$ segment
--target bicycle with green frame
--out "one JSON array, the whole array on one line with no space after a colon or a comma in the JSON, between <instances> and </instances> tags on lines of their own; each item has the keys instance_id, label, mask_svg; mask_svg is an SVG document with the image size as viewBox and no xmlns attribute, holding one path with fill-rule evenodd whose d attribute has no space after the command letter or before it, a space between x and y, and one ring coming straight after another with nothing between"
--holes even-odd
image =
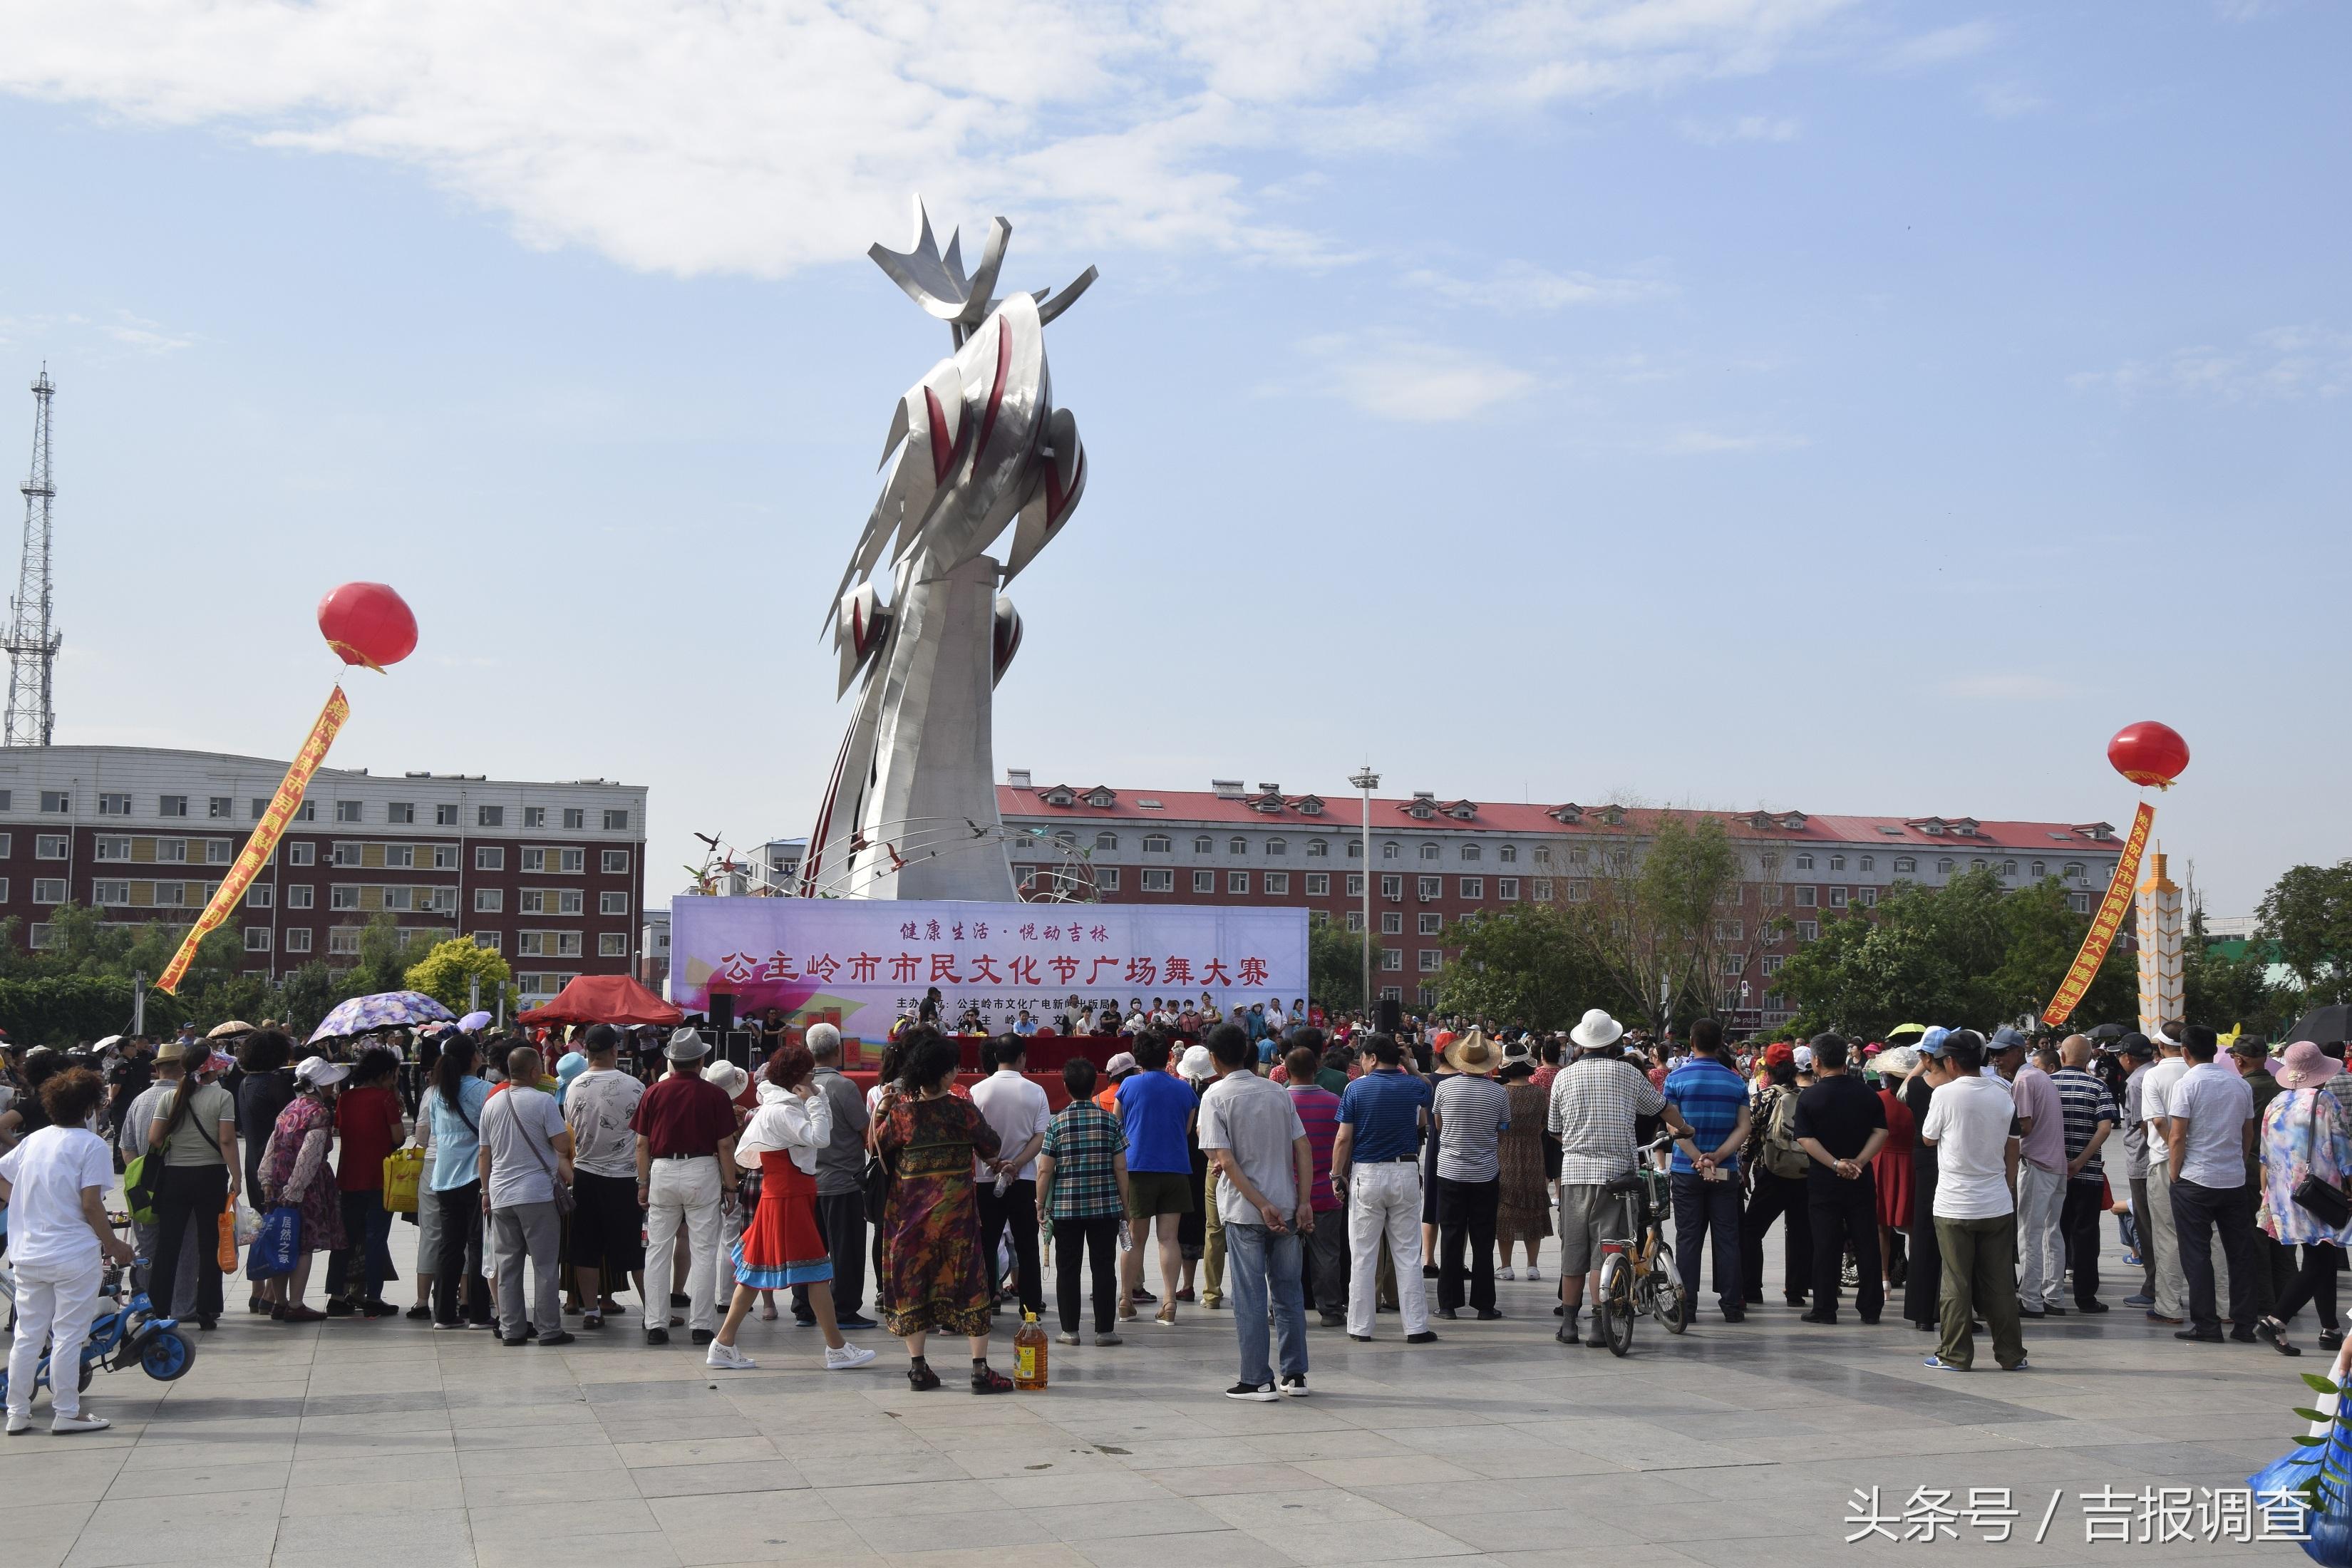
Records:
<instances>
[{"instance_id":1,"label":"bicycle with green frame","mask_svg":"<svg viewBox=\"0 0 2352 1568\"><path fill-rule=\"evenodd\" d=\"M1663 1230L1665 1216L1672 1213L1670 1176L1655 1156L1671 1149L1671 1137L1663 1135L1647 1147L1635 1172L1608 1182L1605 1191L1625 1197L1623 1208L1631 1236L1601 1238L1597 1296L1594 1306L1597 1324L1612 1354L1622 1358L1631 1352L1635 1319L1646 1312L1674 1334L1684 1332L1683 1293L1671 1247Z\"/></svg>"}]
</instances>

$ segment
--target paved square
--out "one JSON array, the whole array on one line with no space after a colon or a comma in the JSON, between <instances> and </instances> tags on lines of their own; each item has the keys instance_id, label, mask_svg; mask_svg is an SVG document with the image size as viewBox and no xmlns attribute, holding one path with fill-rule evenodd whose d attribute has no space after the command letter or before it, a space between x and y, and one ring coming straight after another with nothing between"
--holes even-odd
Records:
<instances>
[{"instance_id":1,"label":"paved square","mask_svg":"<svg viewBox=\"0 0 2352 1568\"><path fill-rule=\"evenodd\" d=\"M1916 1488L2011 1488L2015 1539L1989 1544L1964 1521L1933 1552L2000 1563L2303 1561L2293 1545L2086 1543L2083 1491L2235 1486L2288 1447L2301 1371L2326 1369L2315 1351L2290 1363L2264 1347L2184 1345L2127 1310L2028 1325L2031 1373L1933 1373L1919 1366L1930 1338L1904 1325L1811 1327L1778 1304L1675 1339L1645 1320L1630 1359L1553 1343L1549 1280L1501 1285L1504 1323L1442 1323L1439 1345L1408 1350L1389 1314L1370 1346L1312 1328L1312 1398L1267 1405L1223 1399L1234 1370L1231 1314L1190 1309L1174 1330L1136 1324L1118 1349L1054 1347L1048 1391L977 1399L961 1387L955 1347L939 1360L945 1388L912 1394L895 1341L864 1334L884 1359L857 1373L823 1373L814 1331L752 1321L742 1336L759 1371L712 1374L687 1343L645 1348L630 1319L554 1352L394 1320L288 1327L238 1315L202 1340L197 1368L176 1385L114 1373L94 1383L89 1402L118 1425L89 1437L26 1436L0 1445L0 1563L11 1568L269 1563L341 1568L536 1568L625 1562L634 1568L782 1562L1174 1568L1425 1562L1573 1568L1618 1563L1739 1568L1912 1558L1921 1545L1844 1542L1853 1490L1879 1487L1883 1513L1900 1514ZM2057 1489L2065 1494L2042 1545L2031 1541ZM398 1226L394 1248L404 1269L415 1231Z\"/></svg>"}]
</instances>

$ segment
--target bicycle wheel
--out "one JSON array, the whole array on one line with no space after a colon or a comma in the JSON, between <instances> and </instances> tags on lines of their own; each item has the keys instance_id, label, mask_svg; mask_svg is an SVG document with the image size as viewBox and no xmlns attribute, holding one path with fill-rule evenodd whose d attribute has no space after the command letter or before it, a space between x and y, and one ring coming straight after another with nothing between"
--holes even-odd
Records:
<instances>
[{"instance_id":1,"label":"bicycle wheel","mask_svg":"<svg viewBox=\"0 0 2352 1568\"><path fill-rule=\"evenodd\" d=\"M175 1331L165 1330L152 1334L141 1347L140 1364L150 1377L161 1381L173 1381L184 1375L190 1369L195 1357L195 1348L193 1342Z\"/></svg>"},{"instance_id":2,"label":"bicycle wheel","mask_svg":"<svg viewBox=\"0 0 2352 1568\"><path fill-rule=\"evenodd\" d=\"M1636 1313L1632 1268L1622 1254L1611 1254L1604 1258L1600 1272L1597 1296L1594 1306L1597 1323L1612 1355L1622 1358L1630 1353Z\"/></svg>"},{"instance_id":3,"label":"bicycle wheel","mask_svg":"<svg viewBox=\"0 0 2352 1568\"><path fill-rule=\"evenodd\" d=\"M1682 1334L1685 1327L1682 1310L1684 1299L1681 1285L1670 1246L1661 1239L1651 1265L1653 1288L1650 1305L1656 1321L1672 1333Z\"/></svg>"}]
</instances>

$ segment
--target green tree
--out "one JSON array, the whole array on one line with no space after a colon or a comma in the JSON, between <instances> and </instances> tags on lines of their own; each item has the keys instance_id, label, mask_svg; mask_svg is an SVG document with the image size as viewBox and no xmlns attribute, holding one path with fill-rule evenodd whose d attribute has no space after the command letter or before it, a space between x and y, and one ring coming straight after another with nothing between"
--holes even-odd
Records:
<instances>
[{"instance_id":1,"label":"green tree","mask_svg":"<svg viewBox=\"0 0 2352 1568\"><path fill-rule=\"evenodd\" d=\"M278 1004L279 1016L297 1037L306 1037L345 994L341 979L323 960L312 960L281 977Z\"/></svg>"},{"instance_id":2,"label":"green tree","mask_svg":"<svg viewBox=\"0 0 2352 1568\"><path fill-rule=\"evenodd\" d=\"M2352 950L2352 858L2330 867L2298 865L2288 869L2263 897L2257 908L2262 936L2277 942L2280 958L2295 974L2305 989L2304 1005L2313 1005L2345 1000L2352 991L2352 965L2341 962Z\"/></svg>"},{"instance_id":3,"label":"green tree","mask_svg":"<svg viewBox=\"0 0 2352 1568\"><path fill-rule=\"evenodd\" d=\"M379 913L362 930L357 963L343 979L343 998L360 996L405 989L408 971L424 960L436 942L433 932L404 930L391 912Z\"/></svg>"},{"instance_id":4,"label":"green tree","mask_svg":"<svg viewBox=\"0 0 2352 1568\"><path fill-rule=\"evenodd\" d=\"M1346 931L1339 922L1333 921L1309 925L1309 963L1308 994L1329 1010L1361 1010L1368 1006L1363 991L1364 934Z\"/></svg>"},{"instance_id":5,"label":"green tree","mask_svg":"<svg viewBox=\"0 0 2352 1568\"><path fill-rule=\"evenodd\" d=\"M1719 818L1661 815L1651 828L1649 843L1637 854L1631 837L1601 842L1600 871L1589 906L1571 919L1571 925L1622 1006L1658 1026L1669 1021L1685 997L1695 994L1709 1008L1716 999L1710 969L1717 951L1717 921L1739 910L1743 874L1739 853ZM1660 997L1667 1000L1661 1017Z\"/></svg>"},{"instance_id":6,"label":"green tree","mask_svg":"<svg viewBox=\"0 0 2352 1568\"><path fill-rule=\"evenodd\" d=\"M1612 989L1612 976L1596 962L1577 914L1559 903L1525 903L1500 914L1463 921L1447 927L1440 941L1459 952L1439 975L1435 988L1439 1010L1481 1018L1498 1025L1560 1030L1573 1025L1594 999Z\"/></svg>"},{"instance_id":7,"label":"green tree","mask_svg":"<svg viewBox=\"0 0 2352 1568\"><path fill-rule=\"evenodd\" d=\"M478 981L482 1005L493 1008L511 977L511 969L500 953L478 944L472 938L461 937L436 942L421 960L405 971L404 988L425 993L459 1015L467 1012L474 981Z\"/></svg>"}]
</instances>

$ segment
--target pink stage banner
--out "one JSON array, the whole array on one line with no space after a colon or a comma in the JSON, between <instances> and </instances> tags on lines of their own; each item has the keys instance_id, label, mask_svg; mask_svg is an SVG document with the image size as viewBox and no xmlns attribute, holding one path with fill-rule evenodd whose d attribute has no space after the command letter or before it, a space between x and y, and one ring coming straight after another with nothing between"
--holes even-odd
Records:
<instances>
[{"instance_id":1,"label":"pink stage banner","mask_svg":"<svg viewBox=\"0 0 2352 1568\"><path fill-rule=\"evenodd\" d=\"M931 986L941 991L943 1022L951 1026L969 1005L978 1007L991 1030L1008 1028L1024 1010L1043 1020L1077 999L1089 1008L1210 994L1222 1007L1280 999L1285 1005L1307 994L1307 914L1304 908L950 902L679 896L672 903L670 1000L688 1011L707 1010L713 987L732 992L739 1018L778 1008L793 1023L835 1022L846 1039L881 1040L898 1016L914 1013Z\"/></svg>"}]
</instances>

